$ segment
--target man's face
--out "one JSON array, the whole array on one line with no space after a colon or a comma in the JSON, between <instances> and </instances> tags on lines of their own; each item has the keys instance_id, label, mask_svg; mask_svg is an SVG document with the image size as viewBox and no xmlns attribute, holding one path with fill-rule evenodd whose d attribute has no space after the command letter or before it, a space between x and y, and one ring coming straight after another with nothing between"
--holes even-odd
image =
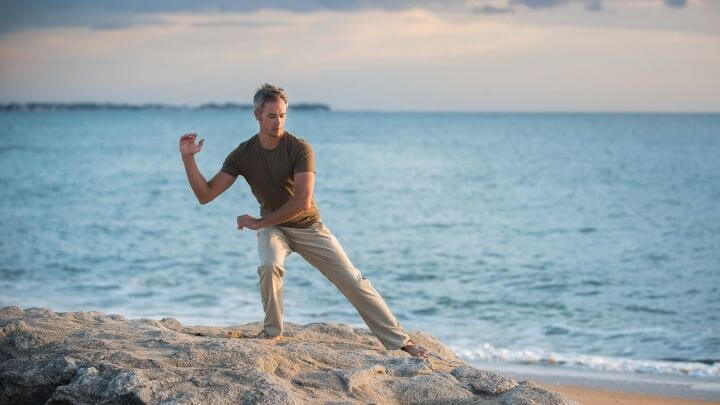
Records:
<instances>
[{"instance_id":1,"label":"man's face","mask_svg":"<svg viewBox=\"0 0 720 405\"><path fill-rule=\"evenodd\" d=\"M286 116L286 112L287 106L284 100L279 99L277 100L269 101L265 102L263 109L259 112L255 111L255 116L259 123L260 129L260 133L271 138L276 138L282 136L284 133L284 127Z\"/></svg>"}]
</instances>

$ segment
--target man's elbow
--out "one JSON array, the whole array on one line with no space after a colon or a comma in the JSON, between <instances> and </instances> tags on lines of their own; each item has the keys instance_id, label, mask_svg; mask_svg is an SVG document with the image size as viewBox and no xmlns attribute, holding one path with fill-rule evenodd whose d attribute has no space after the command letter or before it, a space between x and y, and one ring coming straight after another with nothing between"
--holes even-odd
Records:
<instances>
[{"instance_id":1,"label":"man's elbow","mask_svg":"<svg viewBox=\"0 0 720 405\"><path fill-rule=\"evenodd\" d=\"M204 205L212 201L214 198L207 196L197 196L198 202L202 205Z\"/></svg>"},{"instance_id":2,"label":"man's elbow","mask_svg":"<svg viewBox=\"0 0 720 405\"><path fill-rule=\"evenodd\" d=\"M309 210L312 206L312 201L309 199L300 199L297 204L297 209L300 211L304 211Z\"/></svg>"}]
</instances>

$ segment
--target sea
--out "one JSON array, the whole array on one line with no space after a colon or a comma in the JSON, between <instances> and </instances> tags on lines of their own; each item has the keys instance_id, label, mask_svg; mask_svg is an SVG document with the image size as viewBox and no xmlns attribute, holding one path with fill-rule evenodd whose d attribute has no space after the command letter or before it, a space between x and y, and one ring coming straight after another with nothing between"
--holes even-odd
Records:
<instances>
[{"instance_id":1,"label":"sea","mask_svg":"<svg viewBox=\"0 0 720 405\"><path fill-rule=\"evenodd\" d=\"M586 370L691 379L720 386L720 114L658 113L519 113L289 111L286 130L312 143L316 159L315 198L325 225L337 236L355 266L371 281L406 330L431 333L466 361L497 366L536 365L557 371ZM254 231L236 229L236 216L259 213L258 203L242 178L210 204L200 205L189 187L178 150L178 137L192 131L206 141L195 159L207 180L217 173L228 153L259 129L250 111L237 109L143 108L132 110L0 111L0 229L0 306L44 307L59 311L100 311L135 318L175 317L182 323L225 326L260 321L263 316L257 277L257 239ZM285 280L285 322L332 322L366 327L354 308L334 286L296 253L287 258Z\"/></svg>"}]
</instances>

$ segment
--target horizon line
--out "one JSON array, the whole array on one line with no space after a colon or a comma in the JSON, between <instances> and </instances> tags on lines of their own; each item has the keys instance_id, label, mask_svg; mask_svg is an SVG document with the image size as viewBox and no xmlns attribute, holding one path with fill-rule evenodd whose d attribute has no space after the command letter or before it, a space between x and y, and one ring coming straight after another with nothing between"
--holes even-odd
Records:
<instances>
[{"instance_id":1,"label":"horizon line","mask_svg":"<svg viewBox=\"0 0 720 405\"><path fill-rule=\"evenodd\" d=\"M551 110L529 109L486 109L482 110L456 109L403 109L331 108L329 104L320 102L298 102L289 104L287 109L310 110L332 112L359 113L450 113L473 114L578 114L720 114L720 110L662 110L644 109L610 110L594 109L580 110ZM152 109L201 110L205 109L226 110L236 109L241 110L253 109L253 104L249 103L225 102L208 102L197 104L182 104L147 102L143 103L115 102L97 102L93 101L73 102L41 101L34 101L22 102L13 101L9 102L0 102L0 111L29 112L33 111L102 110L133 110Z\"/></svg>"}]
</instances>

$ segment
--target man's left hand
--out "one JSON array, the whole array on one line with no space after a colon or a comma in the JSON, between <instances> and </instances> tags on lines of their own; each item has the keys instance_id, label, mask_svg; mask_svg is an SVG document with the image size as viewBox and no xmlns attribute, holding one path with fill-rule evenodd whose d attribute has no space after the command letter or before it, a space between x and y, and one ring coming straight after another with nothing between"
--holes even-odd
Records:
<instances>
[{"instance_id":1,"label":"man's left hand","mask_svg":"<svg viewBox=\"0 0 720 405\"><path fill-rule=\"evenodd\" d=\"M238 229L242 231L245 227L253 230L259 229L263 227L260 220L249 215L245 214L237 217L237 221Z\"/></svg>"}]
</instances>

